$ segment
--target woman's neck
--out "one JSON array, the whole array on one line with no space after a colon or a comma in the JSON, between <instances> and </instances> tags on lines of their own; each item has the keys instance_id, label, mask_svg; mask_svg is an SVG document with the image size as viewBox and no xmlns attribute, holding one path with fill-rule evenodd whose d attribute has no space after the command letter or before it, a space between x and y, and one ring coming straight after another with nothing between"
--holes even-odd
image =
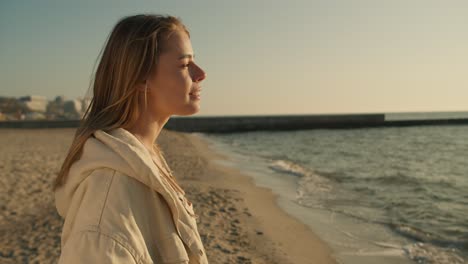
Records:
<instances>
[{"instance_id":1,"label":"woman's neck","mask_svg":"<svg viewBox=\"0 0 468 264\"><path fill-rule=\"evenodd\" d=\"M133 126L127 129L131 133L136 136L147 149L153 150L153 145L167 121L169 120L170 116L162 116L156 117L150 115L150 111L142 111L143 114L140 116Z\"/></svg>"}]
</instances>

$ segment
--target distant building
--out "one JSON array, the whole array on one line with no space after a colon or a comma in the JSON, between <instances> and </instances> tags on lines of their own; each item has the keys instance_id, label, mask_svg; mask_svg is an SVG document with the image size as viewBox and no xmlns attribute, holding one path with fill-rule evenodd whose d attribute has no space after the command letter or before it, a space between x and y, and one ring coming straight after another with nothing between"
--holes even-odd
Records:
<instances>
[{"instance_id":1,"label":"distant building","mask_svg":"<svg viewBox=\"0 0 468 264\"><path fill-rule=\"evenodd\" d=\"M43 119L50 120L67 120L74 119L74 120L83 118L84 114L91 102L91 98L88 97L83 99L79 98L72 100L68 100L63 96L57 96L52 100L49 101L45 96L29 95L17 98L0 96L0 120L39 120Z\"/></svg>"},{"instance_id":2,"label":"distant building","mask_svg":"<svg viewBox=\"0 0 468 264\"><path fill-rule=\"evenodd\" d=\"M71 100L65 101L63 105L64 115L69 119L77 119L81 118L82 112L82 101L78 99L74 99L76 100Z\"/></svg>"},{"instance_id":3,"label":"distant building","mask_svg":"<svg viewBox=\"0 0 468 264\"><path fill-rule=\"evenodd\" d=\"M34 112L45 113L46 111L47 106L48 102L46 97L43 96L32 95L28 96L20 97L18 100L24 107L27 112Z\"/></svg>"},{"instance_id":4,"label":"distant building","mask_svg":"<svg viewBox=\"0 0 468 264\"><path fill-rule=\"evenodd\" d=\"M0 95L0 112L7 116L8 121L9 119L11 114L16 113L19 111L24 112L25 112L25 108L24 104L19 102L16 98L10 97L1 97Z\"/></svg>"},{"instance_id":5,"label":"distant building","mask_svg":"<svg viewBox=\"0 0 468 264\"><path fill-rule=\"evenodd\" d=\"M45 114L37 112L29 112L25 114L24 115L20 120L45 120L46 118Z\"/></svg>"},{"instance_id":6,"label":"distant building","mask_svg":"<svg viewBox=\"0 0 468 264\"><path fill-rule=\"evenodd\" d=\"M55 103L59 105L62 105L66 100L67 99L63 96L56 96L56 98L54 100Z\"/></svg>"}]
</instances>

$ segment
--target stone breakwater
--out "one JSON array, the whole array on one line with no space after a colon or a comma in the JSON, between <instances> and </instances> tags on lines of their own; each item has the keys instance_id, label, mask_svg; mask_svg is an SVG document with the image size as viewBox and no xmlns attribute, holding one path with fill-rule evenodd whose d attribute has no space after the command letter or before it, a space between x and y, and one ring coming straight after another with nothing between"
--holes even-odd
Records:
<instances>
[{"instance_id":1,"label":"stone breakwater","mask_svg":"<svg viewBox=\"0 0 468 264\"><path fill-rule=\"evenodd\" d=\"M381 127L397 127L414 126L437 125L468 125L468 118L446 119L420 120L385 120L385 114L348 114L344 115L288 115L266 116L228 116L218 117L214 116L206 117L172 117L165 126L165 129L182 132L226 133L264 130L263 131L305 130L308 129L345 129L358 128ZM21 121L0 121L0 128L22 128L26 129L39 128L75 128L79 126L80 120L68 120L58 121L48 120L44 121L36 120L23 120Z\"/></svg>"}]
</instances>

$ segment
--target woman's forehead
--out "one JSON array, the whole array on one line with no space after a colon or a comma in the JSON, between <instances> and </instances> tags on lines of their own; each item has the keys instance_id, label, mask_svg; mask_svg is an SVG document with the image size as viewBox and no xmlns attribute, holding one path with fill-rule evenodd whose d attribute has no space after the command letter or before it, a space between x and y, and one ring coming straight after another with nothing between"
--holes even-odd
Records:
<instances>
[{"instance_id":1,"label":"woman's forehead","mask_svg":"<svg viewBox=\"0 0 468 264\"><path fill-rule=\"evenodd\" d=\"M166 44L167 52L178 59L183 59L188 58L191 56L193 59L193 52L191 42L189 38L185 32L176 31L168 38Z\"/></svg>"}]
</instances>

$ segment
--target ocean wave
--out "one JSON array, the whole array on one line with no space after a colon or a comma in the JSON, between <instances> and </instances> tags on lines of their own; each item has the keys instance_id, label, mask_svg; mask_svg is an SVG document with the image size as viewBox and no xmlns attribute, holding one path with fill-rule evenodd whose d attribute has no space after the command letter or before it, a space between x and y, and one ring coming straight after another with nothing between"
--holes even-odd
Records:
<instances>
[{"instance_id":1,"label":"ocean wave","mask_svg":"<svg viewBox=\"0 0 468 264\"><path fill-rule=\"evenodd\" d=\"M295 201L299 204L305 205L304 200L310 197L312 193L314 196L325 193L329 193L334 188L329 180L314 172L312 169L306 168L296 163L283 159L276 159L271 161L268 167L272 170L276 172L283 173L291 175L298 177L298 187L296 191L296 197ZM316 206L320 204L315 204Z\"/></svg>"},{"instance_id":2,"label":"ocean wave","mask_svg":"<svg viewBox=\"0 0 468 264\"><path fill-rule=\"evenodd\" d=\"M386 242L371 242L382 249L371 250L367 249L362 249L351 252L342 252L341 255L366 256L406 256L417 263L426 264L463 264L465 262L459 251L455 249L440 248L429 244L419 243L410 244L403 246Z\"/></svg>"},{"instance_id":3,"label":"ocean wave","mask_svg":"<svg viewBox=\"0 0 468 264\"><path fill-rule=\"evenodd\" d=\"M326 178L335 182L339 183L352 181L356 179L354 176L346 174L346 173L338 171L331 172L325 171L317 171L317 175L318 174L322 177Z\"/></svg>"},{"instance_id":4,"label":"ocean wave","mask_svg":"<svg viewBox=\"0 0 468 264\"><path fill-rule=\"evenodd\" d=\"M456 239L453 235L452 238L445 236L440 235L423 230L410 225L404 224L399 223L399 224L392 223L388 223L388 227L389 226L396 232L404 236L420 242L429 243L440 246L445 247L451 247L464 248L468 243L468 241L460 238Z\"/></svg>"},{"instance_id":5,"label":"ocean wave","mask_svg":"<svg viewBox=\"0 0 468 264\"><path fill-rule=\"evenodd\" d=\"M409 186L407 185L417 186L421 186L422 184L420 179L414 178L400 172L396 172L396 173L389 175L380 176L372 177L368 177L360 179L358 180L365 181L369 181L380 184L385 185L398 185L396 186L402 185Z\"/></svg>"},{"instance_id":6,"label":"ocean wave","mask_svg":"<svg viewBox=\"0 0 468 264\"><path fill-rule=\"evenodd\" d=\"M285 160L274 160L267 166L271 169L277 172L290 174L296 176L302 177L309 173L309 171L305 168L296 163Z\"/></svg>"},{"instance_id":7,"label":"ocean wave","mask_svg":"<svg viewBox=\"0 0 468 264\"><path fill-rule=\"evenodd\" d=\"M460 251L456 249L452 248L441 248L430 244L424 243L416 243L408 245L403 248L410 259L418 263L429 264L435 263L442 264L461 264L465 263Z\"/></svg>"}]
</instances>

